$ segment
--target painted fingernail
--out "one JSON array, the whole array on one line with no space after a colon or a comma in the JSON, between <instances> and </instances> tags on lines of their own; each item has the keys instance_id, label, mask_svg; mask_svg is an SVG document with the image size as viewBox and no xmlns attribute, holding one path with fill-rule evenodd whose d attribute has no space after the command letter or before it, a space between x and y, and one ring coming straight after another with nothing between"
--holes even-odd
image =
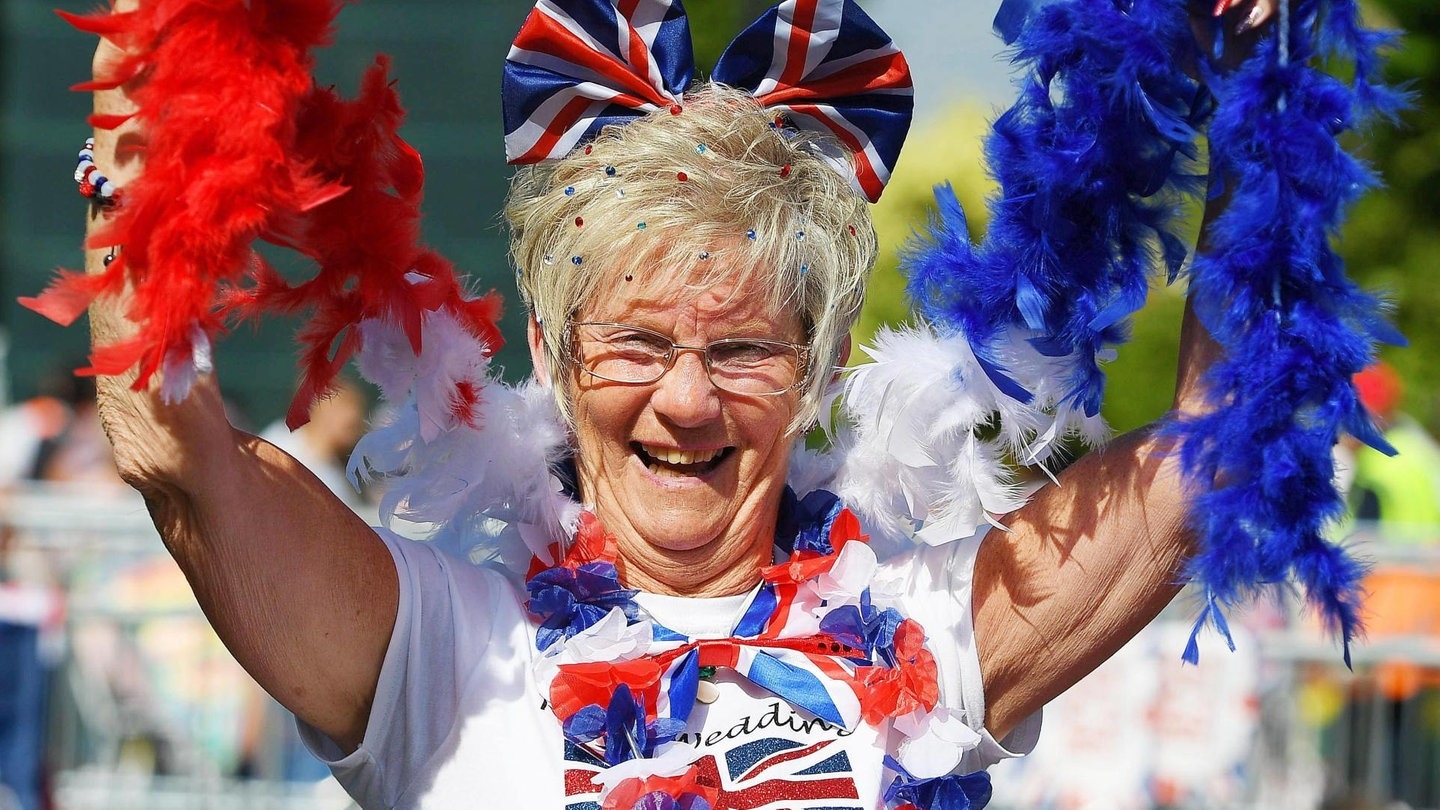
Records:
<instances>
[{"instance_id":1,"label":"painted fingernail","mask_svg":"<svg viewBox=\"0 0 1440 810\"><path fill-rule=\"evenodd\" d=\"M1236 0L1217 0L1212 13L1212 16L1217 17L1221 16L1233 6Z\"/></svg>"},{"instance_id":2,"label":"painted fingernail","mask_svg":"<svg viewBox=\"0 0 1440 810\"><path fill-rule=\"evenodd\" d=\"M1262 19L1264 13L1260 5L1255 5L1250 11L1244 20L1237 25L1236 34L1243 34L1253 29L1259 25Z\"/></svg>"}]
</instances>

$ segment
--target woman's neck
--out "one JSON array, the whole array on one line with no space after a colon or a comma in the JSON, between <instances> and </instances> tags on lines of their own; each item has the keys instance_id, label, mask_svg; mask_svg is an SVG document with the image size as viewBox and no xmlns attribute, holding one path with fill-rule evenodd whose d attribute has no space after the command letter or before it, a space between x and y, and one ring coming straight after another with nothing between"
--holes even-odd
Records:
<instances>
[{"instance_id":1,"label":"woman's neck","mask_svg":"<svg viewBox=\"0 0 1440 810\"><path fill-rule=\"evenodd\" d=\"M761 569L773 563L773 531L766 535L757 535L737 554L718 554L708 547L682 551L651 547L644 549L642 554L627 555L622 543L618 567L625 587L652 593L691 597L712 597L733 595L749 591L761 578Z\"/></svg>"}]
</instances>

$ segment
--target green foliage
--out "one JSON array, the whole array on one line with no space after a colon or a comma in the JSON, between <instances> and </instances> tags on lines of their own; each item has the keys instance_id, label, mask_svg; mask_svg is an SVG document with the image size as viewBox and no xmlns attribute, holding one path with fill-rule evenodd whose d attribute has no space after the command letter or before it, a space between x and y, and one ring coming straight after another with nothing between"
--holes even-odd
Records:
<instances>
[{"instance_id":1,"label":"green foliage","mask_svg":"<svg viewBox=\"0 0 1440 810\"><path fill-rule=\"evenodd\" d=\"M910 320L910 305L905 293L905 282L899 271L899 250L927 220L933 210L933 187L938 183L951 181L966 212L972 235L982 234L989 215L984 202L995 186L984 171L982 139L989 126L989 113L978 107L960 105L914 126L892 175L892 179L872 213L880 245L880 254L868 291L866 304L854 334L856 341L863 346L880 326L900 324ZM864 359L852 354L852 361Z\"/></svg>"},{"instance_id":2,"label":"green foliage","mask_svg":"<svg viewBox=\"0 0 1440 810\"><path fill-rule=\"evenodd\" d=\"M1435 286L1435 263L1440 257L1440 100L1440 5L1431 0L1372 0L1367 9L1372 25L1401 28L1405 34L1389 65L1388 77L1392 82L1408 83L1416 93L1416 105L1394 126L1383 123L1358 136L1352 145L1380 174L1387 188L1367 196L1355 208L1338 244L1351 274L1364 288L1378 291L1394 305L1394 321L1410 341L1410 348L1387 348L1382 354L1407 383L1405 409L1434 431L1440 428L1440 365L1433 360L1440 352L1440 329L1433 314L1440 310L1440 287Z\"/></svg>"},{"instance_id":3,"label":"green foliage","mask_svg":"<svg viewBox=\"0 0 1440 810\"><path fill-rule=\"evenodd\" d=\"M769 4L761 0L693 0L685 4L686 15L689 21L695 52L696 63L703 69L703 75L707 75L725 48L739 32L755 20L767 9Z\"/></svg>"}]
</instances>

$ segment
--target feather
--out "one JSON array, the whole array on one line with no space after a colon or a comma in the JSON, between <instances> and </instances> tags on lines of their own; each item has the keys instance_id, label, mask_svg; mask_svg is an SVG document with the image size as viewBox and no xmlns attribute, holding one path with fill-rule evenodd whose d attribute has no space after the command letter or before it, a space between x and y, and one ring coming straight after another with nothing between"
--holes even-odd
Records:
<instances>
[{"instance_id":1,"label":"feather","mask_svg":"<svg viewBox=\"0 0 1440 810\"><path fill-rule=\"evenodd\" d=\"M1225 349L1225 358L1208 372L1207 383L1217 410L1171 429L1185 442L1181 461L1198 492L1191 517L1199 533L1198 551L1188 564L1186 576L1203 584L1211 598L1196 631L1208 620L1224 633L1223 605L1233 604L1265 584L1294 579L1346 648L1359 627L1359 582L1364 570L1328 535L1344 508L1334 483L1332 448L1346 429L1367 441L1381 441L1354 393L1351 377L1374 360L1376 341L1395 339L1378 300L1353 285L1331 243L1349 204L1377 182L1365 166L1343 150L1338 137L1367 119L1391 115L1404 98L1378 85L1378 46L1390 40L1361 30L1355 5L1345 0L1294 0L1284 54L1278 36L1266 39L1255 56L1232 75L1211 77L1219 105L1211 129L1212 165L1232 194L1227 209L1212 225L1209 250L1191 268L1192 292L1208 329ZM1349 85L1311 64L1336 59L1356 65Z\"/></svg>"},{"instance_id":2,"label":"feather","mask_svg":"<svg viewBox=\"0 0 1440 810\"><path fill-rule=\"evenodd\" d=\"M515 389L489 377L489 349L456 312L443 308L422 317L420 354L412 354L410 336L394 322L377 319L363 321L359 368L397 408L392 419L361 438L347 469L353 482L379 477L385 488L380 511L388 523L397 518L430 526L429 540L446 549L477 560L498 558L522 572L533 552L570 536L580 509L561 489L551 469L568 454L568 436L548 391L533 383ZM461 413L456 411L457 393L466 406Z\"/></svg>"},{"instance_id":3,"label":"feather","mask_svg":"<svg viewBox=\"0 0 1440 810\"><path fill-rule=\"evenodd\" d=\"M55 13L77 30L105 37L110 37L131 32L137 18L141 12L102 13L79 15L56 8Z\"/></svg>"},{"instance_id":4,"label":"feather","mask_svg":"<svg viewBox=\"0 0 1440 810\"><path fill-rule=\"evenodd\" d=\"M308 315L297 337L302 348L301 381L286 420L292 428L304 423L315 399L328 391L342 366L362 348L360 322L383 317L407 333L412 352L421 352L421 322L443 308L476 339L487 356L503 343L495 326L500 301L469 296L449 262L419 243L419 209L424 177L418 154L397 135L404 113L388 75L388 60L380 58L364 76L358 97L350 101L313 84L311 50L326 41L343 0L169 0L123 14L61 15L75 27L125 42L128 54L77 90L115 87L144 70L147 77L133 91L137 114L91 117L96 127L115 128L135 116L149 139L146 171L126 192L124 202L92 244L124 244L120 257L96 277L64 272L45 292L22 303L62 323L72 322L96 296L133 286L128 316L140 325L133 340L96 348L89 371L116 375L138 365L137 390L163 368L162 394L168 401L183 397L196 375L208 371L211 341L233 322L275 313ZM257 238L289 247L315 262L315 276L290 285L252 251ZM480 407L477 390L451 388L446 391L449 416L473 421Z\"/></svg>"},{"instance_id":5,"label":"feather","mask_svg":"<svg viewBox=\"0 0 1440 810\"><path fill-rule=\"evenodd\" d=\"M1126 336L1126 319L1144 300L1151 260L1159 258L1169 281L1183 271L1184 249L1172 224L1180 202L1197 194L1195 132L1210 115L1212 193L1229 193L1228 207L1210 231L1211 251L1196 260L1188 272L1195 308L1228 357L1209 372L1206 382L1216 411L1169 428L1182 442L1181 458L1193 496L1190 520L1201 539L1185 574L1209 595L1194 632L1211 623L1226 637L1225 607L1292 576L1347 645L1358 624L1358 565L1325 535L1342 508L1333 483L1332 448L1342 430L1384 445L1360 409L1348 378L1374 358L1374 342L1397 339L1376 299L1355 288L1330 244L1350 201L1375 182L1366 167L1345 153L1337 137L1367 120L1394 117L1408 94L1382 85L1380 52L1394 36L1362 29L1355 0L1294 0L1285 52L1272 34L1240 71L1222 76L1202 58L1199 63L1216 103L1179 70L1176 54L1194 53L1183 2L1146 0L1120 4L1056 1L1029 5L1023 31L1009 18L1018 60L1031 69L1016 104L997 118L986 149L999 190L986 236L971 246L954 193L936 188L937 212L927 232L907 249L904 266L918 310L942 336L968 339L982 376L957 363L951 374L970 384L979 376L1019 403L1050 398L1010 389L1022 379L998 355L1020 328L1033 348L1056 361L1057 401L1094 415L1104 387L1099 362ZM1313 66L1326 60L1355 66L1347 84ZM1193 635L1183 657L1199 658Z\"/></svg>"},{"instance_id":6,"label":"feather","mask_svg":"<svg viewBox=\"0 0 1440 810\"><path fill-rule=\"evenodd\" d=\"M125 114L101 114L98 113L87 116L86 122L96 129L111 130L117 129L135 117L135 113Z\"/></svg>"},{"instance_id":7,"label":"feather","mask_svg":"<svg viewBox=\"0 0 1440 810\"><path fill-rule=\"evenodd\" d=\"M985 150L1000 190L984 241L971 247L951 191L937 188L938 213L925 238L910 245L904 256L910 291L921 314L940 329L966 334L989 379L1002 385L1009 375L995 354L1017 324L1034 333L1039 348L1069 361L1057 369L1067 387L1062 395L1092 416L1098 412L1104 381L1096 360L1125 338L1125 321L1144 302L1151 255L1162 255L1172 271L1181 261L1174 221L1178 203L1196 189L1193 140L1203 115L1197 86L1176 67L1174 55L1189 47L1189 31L1174 1L1138 0L1126 9L1107 3L1052 2L1035 9L1016 42L1016 59L1032 68L1017 103L997 119Z\"/></svg>"},{"instance_id":8,"label":"feather","mask_svg":"<svg viewBox=\"0 0 1440 810\"><path fill-rule=\"evenodd\" d=\"M143 388L156 371L194 363L197 335L214 336L223 328L217 312L217 290L238 281L249 261L251 243L263 233L271 212L292 210L326 182L308 171L293 149L294 117L312 82L310 49L324 41L340 0L300 0L286 4L286 14L269 13L269 3L240 0L176 0L143 4L135 12L64 17L75 26L124 43L127 54L94 78L95 84L118 84L144 70L147 76L131 93L138 110L134 115L91 115L92 125L114 129L134 117L148 137L147 171L128 188L105 233L111 244L124 244L124 262L112 264L104 282L108 290L118 289L123 278L132 284L130 316L141 323L136 338L122 346L97 346L91 368L100 373L120 373L137 364L136 389ZM36 300L41 312L64 313L56 298L79 291L63 281ZM182 394L184 374L174 373L165 384L166 397Z\"/></svg>"},{"instance_id":9,"label":"feather","mask_svg":"<svg viewBox=\"0 0 1440 810\"><path fill-rule=\"evenodd\" d=\"M69 326L86 311L96 296L113 288L119 268L113 273L89 275L71 271L61 271L44 292L34 297L20 297L19 303L63 326ZM112 266L120 261L121 256L117 255L116 262L112 262Z\"/></svg>"},{"instance_id":10,"label":"feather","mask_svg":"<svg viewBox=\"0 0 1440 810\"><path fill-rule=\"evenodd\" d=\"M876 542L892 549L914 542L937 544L968 536L1023 504L1031 486L1022 482L1019 471L1006 464L1010 458L1041 467L1056 461L1065 437L1078 436L1097 443L1105 430L1099 418L1087 417L1059 400L1060 391L1050 382L1060 361L1037 352L1019 330L997 348L998 356L1020 384L1035 394L1028 403L1015 399L989 377L965 336L942 336L927 328L880 331L873 346L862 349L872 361L852 368L845 378L841 426L832 428L837 462L827 484L858 514Z\"/></svg>"}]
</instances>

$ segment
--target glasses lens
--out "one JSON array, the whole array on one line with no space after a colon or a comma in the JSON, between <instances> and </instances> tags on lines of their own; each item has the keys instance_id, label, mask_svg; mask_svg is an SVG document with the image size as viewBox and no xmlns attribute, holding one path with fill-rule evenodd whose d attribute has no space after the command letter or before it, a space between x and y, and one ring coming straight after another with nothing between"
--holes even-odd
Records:
<instances>
[{"instance_id":1,"label":"glasses lens","mask_svg":"<svg viewBox=\"0 0 1440 810\"><path fill-rule=\"evenodd\" d=\"M659 379L666 371L673 344L667 337L647 330L620 325L598 324L579 324L574 327L577 355L582 367L595 376L606 380L636 384L649 383Z\"/></svg>"},{"instance_id":2,"label":"glasses lens","mask_svg":"<svg viewBox=\"0 0 1440 810\"><path fill-rule=\"evenodd\" d=\"M799 350L794 345L784 342L754 339L724 339L710 343L705 352L712 382L719 388L734 393L756 395L776 394L792 388L799 379L801 360Z\"/></svg>"}]
</instances>

